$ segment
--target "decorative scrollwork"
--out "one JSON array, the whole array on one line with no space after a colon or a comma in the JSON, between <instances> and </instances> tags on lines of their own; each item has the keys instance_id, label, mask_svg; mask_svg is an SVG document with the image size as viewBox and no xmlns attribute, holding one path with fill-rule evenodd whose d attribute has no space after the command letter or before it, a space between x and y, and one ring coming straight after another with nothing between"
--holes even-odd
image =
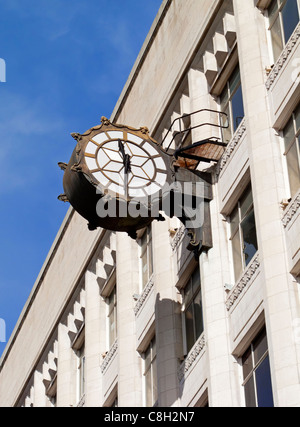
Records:
<instances>
[{"instance_id":1,"label":"decorative scrollwork","mask_svg":"<svg viewBox=\"0 0 300 427\"><path fill-rule=\"evenodd\" d=\"M257 253L238 282L236 284L230 293L226 302L226 307L228 311L229 311L232 306L234 305L246 288L251 282L256 272L259 268L260 266L259 253Z\"/></svg>"},{"instance_id":2,"label":"decorative scrollwork","mask_svg":"<svg viewBox=\"0 0 300 427\"><path fill-rule=\"evenodd\" d=\"M276 63L272 69L270 73L266 82L266 86L267 90L270 90L281 70L289 57L293 51L296 44L300 36L300 23L299 23L282 52Z\"/></svg>"},{"instance_id":3,"label":"decorative scrollwork","mask_svg":"<svg viewBox=\"0 0 300 427\"><path fill-rule=\"evenodd\" d=\"M201 335L201 336L188 355L188 356L180 366L178 372L178 378L180 382L185 376L197 360L199 359L205 348L206 343L204 334Z\"/></svg>"},{"instance_id":4,"label":"decorative scrollwork","mask_svg":"<svg viewBox=\"0 0 300 427\"><path fill-rule=\"evenodd\" d=\"M146 299L150 293L154 285L153 275L152 275L144 290L142 294L138 300L134 308L134 312L136 317L142 307Z\"/></svg>"},{"instance_id":5,"label":"decorative scrollwork","mask_svg":"<svg viewBox=\"0 0 300 427\"><path fill-rule=\"evenodd\" d=\"M287 208L284 215L282 219L282 222L285 229L288 225L290 223L297 212L300 211L300 191L295 197Z\"/></svg>"},{"instance_id":6,"label":"decorative scrollwork","mask_svg":"<svg viewBox=\"0 0 300 427\"><path fill-rule=\"evenodd\" d=\"M116 340L105 357L103 362L101 365L100 370L101 368L101 373L104 373L112 359L116 353L118 349L118 344L117 340Z\"/></svg>"}]
</instances>

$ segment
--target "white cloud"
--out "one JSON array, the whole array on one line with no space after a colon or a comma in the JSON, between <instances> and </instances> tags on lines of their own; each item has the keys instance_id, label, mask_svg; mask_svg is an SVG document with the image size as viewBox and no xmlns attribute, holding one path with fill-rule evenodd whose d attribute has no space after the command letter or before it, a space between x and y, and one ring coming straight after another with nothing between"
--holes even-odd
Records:
<instances>
[{"instance_id":1,"label":"white cloud","mask_svg":"<svg viewBox=\"0 0 300 427\"><path fill-rule=\"evenodd\" d=\"M63 122L59 117L54 118L43 114L43 109L38 101L31 103L14 94L6 95L6 100L1 99L0 108L0 161L1 165L0 172L0 194L20 189L32 182L38 173L39 155L42 145L52 132L59 132L63 127Z\"/></svg>"}]
</instances>

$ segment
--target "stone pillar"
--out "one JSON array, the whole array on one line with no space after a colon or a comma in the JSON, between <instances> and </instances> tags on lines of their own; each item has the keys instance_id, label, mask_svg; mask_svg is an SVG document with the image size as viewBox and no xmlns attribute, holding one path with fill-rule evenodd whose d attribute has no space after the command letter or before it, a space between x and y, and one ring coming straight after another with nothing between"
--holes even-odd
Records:
<instances>
[{"instance_id":1,"label":"stone pillar","mask_svg":"<svg viewBox=\"0 0 300 427\"><path fill-rule=\"evenodd\" d=\"M250 167L261 268L261 272L264 278L264 304L270 359L272 381L275 406L299 406L300 387L299 382L299 357L293 337L293 318L291 308L294 303L291 277L288 273L284 232L279 205L285 194L282 167L282 155L277 138L270 122L269 105L265 83L265 67L268 63L267 54L266 30L264 17L251 0L233 0L237 26L237 36L245 110L247 137L249 144Z\"/></svg>"},{"instance_id":2,"label":"stone pillar","mask_svg":"<svg viewBox=\"0 0 300 427\"><path fill-rule=\"evenodd\" d=\"M92 271L87 271L85 275L86 304L85 313L85 355L86 359L85 368L86 383L85 398L85 407L101 407L101 402L102 388L100 364L101 350L100 340L101 332L100 303L99 286L97 281L97 277Z\"/></svg>"},{"instance_id":3,"label":"stone pillar","mask_svg":"<svg viewBox=\"0 0 300 427\"><path fill-rule=\"evenodd\" d=\"M180 305L177 301L177 291L175 284L172 257L172 253L168 231L169 227L169 218L164 222L153 222L152 229L154 246L155 250L153 254L154 262L154 283L156 290L155 320L156 330L157 370L158 382L158 406L163 407L180 406L178 373L179 359L182 354L182 338Z\"/></svg>"},{"instance_id":4,"label":"stone pillar","mask_svg":"<svg viewBox=\"0 0 300 427\"><path fill-rule=\"evenodd\" d=\"M116 252L117 256L116 263L117 267L116 271L117 281L117 292L118 300L117 305L118 327L118 345L119 359L118 382L118 403L120 407L138 407L142 406L142 388L141 365L141 359L136 349L137 344L135 330L134 300L133 295L139 292L138 244L124 233L117 233L117 248Z\"/></svg>"},{"instance_id":5,"label":"stone pillar","mask_svg":"<svg viewBox=\"0 0 300 427\"><path fill-rule=\"evenodd\" d=\"M47 405L46 403L48 399L45 393L45 387L43 381L43 377L42 372L40 372L36 370L34 373L34 407L46 407Z\"/></svg>"},{"instance_id":6,"label":"stone pillar","mask_svg":"<svg viewBox=\"0 0 300 427\"><path fill-rule=\"evenodd\" d=\"M222 217L219 213L217 187L214 187L214 200L210 202L210 207L213 238L213 248L206 253L201 253L199 262L200 266L201 288L203 303L203 317L208 369L207 375L208 381L208 392L209 406L214 407L233 407L240 406L238 383L235 379L238 375L237 366L231 353L228 316L225 304L226 295L224 285L230 281L230 275L228 261L229 258L226 231L226 224L222 221Z\"/></svg>"},{"instance_id":7,"label":"stone pillar","mask_svg":"<svg viewBox=\"0 0 300 427\"><path fill-rule=\"evenodd\" d=\"M72 349L70 343L70 339L68 335L68 328L65 324L61 323L58 328L58 365L57 388L57 407L63 407L76 406L78 402L76 401L77 395L76 390L77 358L74 351Z\"/></svg>"},{"instance_id":8,"label":"stone pillar","mask_svg":"<svg viewBox=\"0 0 300 427\"><path fill-rule=\"evenodd\" d=\"M214 100L208 92L208 85L206 76L202 71L196 68L191 68L188 73L189 93L190 91L191 112L195 112L201 110L219 110ZM193 129L192 134L193 143L207 138L216 137L221 137L219 128L212 126L203 126ZM219 124L219 115L214 112L208 111L202 111L191 116L191 126L195 126L201 123L209 123L217 125Z\"/></svg>"}]
</instances>

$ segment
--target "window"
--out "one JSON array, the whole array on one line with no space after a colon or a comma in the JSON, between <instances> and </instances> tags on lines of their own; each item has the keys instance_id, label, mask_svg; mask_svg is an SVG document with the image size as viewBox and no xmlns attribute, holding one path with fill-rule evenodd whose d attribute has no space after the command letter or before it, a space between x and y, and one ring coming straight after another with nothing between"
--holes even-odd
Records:
<instances>
[{"instance_id":1,"label":"window","mask_svg":"<svg viewBox=\"0 0 300 427\"><path fill-rule=\"evenodd\" d=\"M220 104L221 112L226 113L228 117L229 126L228 129L223 129L223 133L222 137L224 142L229 142L244 117L243 97L241 83L239 66L237 66L231 76L222 92L220 96ZM226 126L227 119L222 115L222 121L221 125Z\"/></svg>"},{"instance_id":2,"label":"window","mask_svg":"<svg viewBox=\"0 0 300 427\"><path fill-rule=\"evenodd\" d=\"M153 258L152 239L152 235L151 226L152 225L148 226L140 240L141 252L141 266L142 284L142 288L144 289L153 273Z\"/></svg>"},{"instance_id":3,"label":"window","mask_svg":"<svg viewBox=\"0 0 300 427\"><path fill-rule=\"evenodd\" d=\"M193 273L183 291L183 312L184 332L185 354L187 354L191 349L204 330L203 324L202 307L200 276L199 265Z\"/></svg>"},{"instance_id":4,"label":"window","mask_svg":"<svg viewBox=\"0 0 300 427\"><path fill-rule=\"evenodd\" d=\"M78 352L78 386L79 400L84 396L85 392L85 346L84 343Z\"/></svg>"},{"instance_id":5,"label":"window","mask_svg":"<svg viewBox=\"0 0 300 427\"><path fill-rule=\"evenodd\" d=\"M276 61L280 55L285 45L288 41L297 25L299 21L299 5L298 0L273 0L270 5L268 9L269 23L269 29L271 36L273 51L274 61Z\"/></svg>"},{"instance_id":6,"label":"window","mask_svg":"<svg viewBox=\"0 0 300 427\"><path fill-rule=\"evenodd\" d=\"M284 129L283 134L285 146L285 153L287 164L289 179L291 195L292 197L296 194L299 189L300 185L300 103L288 123Z\"/></svg>"},{"instance_id":7,"label":"window","mask_svg":"<svg viewBox=\"0 0 300 427\"><path fill-rule=\"evenodd\" d=\"M57 405L57 372L55 372L53 379L50 381L48 386L47 387L45 383L46 389L46 396L48 397L51 407L56 407Z\"/></svg>"},{"instance_id":8,"label":"window","mask_svg":"<svg viewBox=\"0 0 300 427\"><path fill-rule=\"evenodd\" d=\"M257 241L255 219L253 203L251 186L249 186L233 211L230 217L231 238L230 236L232 247L235 280L237 280L251 260L255 254L258 248Z\"/></svg>"},{"instance_id":9,"label":"window","mask_svg":"<svg viewBox=\"0 0 300 427\"><path fill-rule=\"evenodd\" d=\"M108 307L108 334L109 348L111 348L115 341L117 337L117 294L116 285L115 285L110 295L107 299Z\"/></svg>"},{"instance_id":10,"label":"window","mask_svg":"<svg viewBox=\"0 0 300 427\"><path fill-rule=\"evenodd\" d=\"M250 346L242 357L243 375L244 380L243 384L245 395L246 407L274 407L271 379L268 351L268 346L265 327L250 345Z\"/></svg>"},{"instance_id":11,"label":"window","mask_svg":"<svg viewBox=\"0 0 300 427\"><path fill-rule=\"evenodd\" d=\"M110 407L118 407L118 397L116 396Z\"/></svg>"},{"instance_id":12,"label":"window","mask_svg":"<svg viewBox=\"0 0 300 427\"><path fill-rule=\"evenodd\" d=\"M145 388L145 402L147 407L153 407L157 401L158 397L157 388L157 375L156 352L156 342L155 337L151 340L150 344L144 354L144 366Z\"/></svg>"}]
</instances>

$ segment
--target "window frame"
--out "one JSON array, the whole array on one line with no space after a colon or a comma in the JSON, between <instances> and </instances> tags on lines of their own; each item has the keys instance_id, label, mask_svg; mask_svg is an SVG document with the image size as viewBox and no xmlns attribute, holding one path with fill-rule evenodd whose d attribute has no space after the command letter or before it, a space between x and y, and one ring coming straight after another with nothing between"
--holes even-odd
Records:
<instances>
[{"instance_id":1,"label":"window frame","mask_svg":"<svg viewBox=\"0 0 300 427\"><path fill-rule=\"evenodd\" d=\"M267 27L270 37L272 52L273 59L274 63L278 60L282 51L286 45L288 41L286 37L286 31L284 26L282 12L288 0L272 0L268 6L267 9L268 22ZM282 48L278 55L275 53L272 34L272 30L274 26L278 19L279 17L280 35ZM272 18L270 16L270 10L272 5L277 3L277 9ZM298 14L300 19L300 1L296 0L298 8Z\"/></svg>"},{"instance_id":2,"label":"window frame","mask_svg":"<svg viewBox=\"0 0 300 427\"><path fill-rule=\"evenodd\" d=\"M182 315L183 346L183 353L185 357L186 357L193 347L204 331L203 307L202 300L202 294L201 279L199 265L191 272L189 278L184 286L181 290L182 300L182 305L181 309ZM190 307L192 307L193 331L193 344L189 346L188 343L188 338L186 316L187 312ZM200 332L197 336L196 318L194 310L194 303L198 296L200 296L201 319L201 323ZM196 290L193 290L193 276L199 274L199 286L196 287ZM186 299L187 294L187 290L190 285L192 291L188 299Z\"/></svg>"},{"instance_id":3,"label":"window frame","mask_svg":"<svg viewBox=\"0 0 300 427\"><path fill-rule=\"evenodd\" d=\"M237 63L231 72L225 83L225 84L219 96L219 111L228 114L228 119L229 129L221 129L222 140L229 143L245 116L242 85L240 69L239 63ZM236 117L236 121L239 118L241 119L239 123L234 123L232 101L237 93L239 89L241 89L244 117ZM235 74L240 77L238 81L234 86ZM226 123L221 123L219 124L226 127ZM223 104L223 99L227 100ZM229 140L227 137L227 132L229 135Z\"/></svg>"},{"instance_id":4,"label":"window frame","mask_svg":"<svg viewBox=\"0 0 300 427\"><path fill-rule=\"evenodd\" d=\"M283 147L286 167L287 173L287 179L290 193L291 197L295 196L299 190L300 186L300 102L293 112L290 118L284 127L282 131ZM288 155L292 149L294 145L296 146L298 170L299 173L298 178L298 187L294 189L291 180L290 175L291 171L291 167L289 163ZM290 125L292 124L293 135L290 140L286 145L286 140L285 131ZM297 113L298 113L299 128L297 128Z\"/></svg>"},{"instance_id":5,"label":"window frame","mask_svg":"<svg viewBox=\"0 0 300 427\"><path fill-rule=\"evenodd\" d=\"M157 376L157 359L156 338L155 334L150 341L149 344L143 353L143 374L144 388L143 386L144 392L144 403L145 407L153 407L157 405L158 399ZM148 399L147 380L147 376L150 372L150 379L151 399L151 403ZM148 351L150 356L148 365L147 362L147 355Z\"/></svg>"},{"instance_id":6,"label":"window frame","mask_svg":"<svg viewBox=\"0 0 300 427\"><path fill-rule=\"evenodd\" d=\"M82 399L85 394L86 388L86 378L85 380L86 372L86 365L85 344L85 340L82 345L77 351L78 362L77 369L77 392L78 396L77 400L79 403L81 399Z\"/></svg>"},{"instance_id":7,"label":"window frame","mask_svg":"<svg viewBox=\"0 0 300 427\"><path fill-rule=\"evenodd\" d=\"M112 288L110 294L106 297L107 309L107 344L108 350L112 347L117 338L117 324L118 326L117 319L117 289L116 282L115 284ZM112 327L111 318L113 314L114 324L114 330L113 335L112 337L111 330L111 325ZM111 299L113 298L112 305L111 303Z\"/></svg>"},{"instance_id":8,"label":"window frame","mask_svg":"<svg viewBox=\"0 0 300 427\"><path fill-rule=\"evenodd\" d=\"M252 340L250 344L241 357L241 365L243 373L243 379L242 386L244 390L245 402L245 407L254 407L251 405L247 405L246 389L245 387L248 383L250 386L250 381L253 380L253 386L254 396L251 397L255 399L255 407L259 407L258 394L257 374L258 368L262 366L263 362L269 357L269 349L266 330L265 325ZM256 361L256 355L259 344L263 344L265 340L266 348ZM272 387L272 382L271 384L271 389L272 395L273 405L274 407L274 399ZM247 366L249 360L251 363L250 370ZM272 380L270 370L270 381Z\"/></svg>"},{"instance_id":9,"label":"window frame","mask_svg":"<svg viewBox=\"0 0 300 427\"><path fill-rule=\"evenodd\" d=\"M139 239L140 255L139 254L140 262L140 287L142 291L143 291L149 282L153 274L154 269L153 256L153 245L152 228L151 223L144 231ZM147 268L146 275L144 278L144 273L143 268L144 270L143 258L146 253L146 264ZM143 238L146 238L144 246Z\"/></svg>"},{"instance_id":10,"label":"window frame","mask_svg":"<svg viewBox=\"0 0 300 427\"><path fill-rule=\"evenodd\" d=\"M233 271L235 282L238 280L254 257L256 252L258 251L257 230L255 219L255 213L253 197L252 187L250 182L239 198L233 209L228 217L229 225L229 240L231 244L231 248ZM245 244L243 230L242 225L252 214L253 212L254 218L257 250L249 260L248 263L245 256ZM238 237L239 247L239 265L236 264L235 250L235 246L234 242L236 237ZM251 203L242 215L242 202L245 202L251 194ZM239 221L234 225L233 217L237 214L236 219Z\"/></svg>"}]
</instances>

